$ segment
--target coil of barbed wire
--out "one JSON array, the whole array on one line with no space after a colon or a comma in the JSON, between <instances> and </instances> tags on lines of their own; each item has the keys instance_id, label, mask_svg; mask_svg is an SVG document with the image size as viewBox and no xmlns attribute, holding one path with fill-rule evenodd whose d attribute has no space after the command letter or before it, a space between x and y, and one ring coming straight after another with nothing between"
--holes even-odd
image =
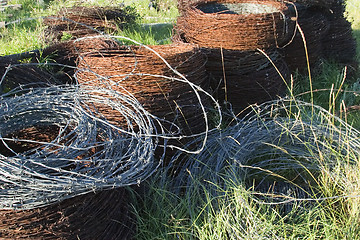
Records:
<instances>
[{"instance_id":1,"label":"coil of barbed wire","mask_svg":"<svg viewBox=\"0 0 360 240\"><path fill-rule=\"evenodd\" d=\"M178 18L175 28L174 40L195 43L202 47L213 48L220 48L232 50L242 50L246 51L259 49L267 49L276 46L282 45L287 43L293 34L295 29L295 22L291 19L292 13L286 4L281 2L273 1L237 0L220 0L216 1L198 1L185 7Z\"/></svg>"},{"instance_id":2,"label":"coil of barbed wire","mask_svg":"<svg viewBox=\"0 0 360 240\"><path fill-rule=\"evenodd\" d=\"M147 178L161 164L161 157L155 161L154 153L157 143L157 134L155 124L161 125L161 121L144 110L135 98L107 89L65 86L67 87L53 87L30 89L23 88L13 90L1 96L0 109L0 182L1 186L0 209L11 209L20 208L27 209L42 206L91 191L129 185L138 183ZM126 125L115 125L106 120L97 109L98 105L106 106L123 118Z\"/></svg>"},{"instance_id":3,"label":"coil of barbed wire","mask_svg":"<svg viewBox=\"0 0 360 240\"><path fill-rule=\"evenodd\" d=\"M167 170L175 176L173 184L175 191L179 191L186 196L190 191L199 191L199 196L206 196L201 192L205 184L207 191L211 189L215 197L223 193L224 183L244 184L256 191L268 194L269 188L268 183L274 181L278 183L290 184L285 188L276 189L285 197L288 189L297 189L299 194L306 194L306 190L311 184L306 177L309 173L315 176L321 172L325 166L336 166L338 162L338 156L340 152L344 156L344 161L356 165L357 157L354 153L360 148L359 132L323 108L305 102L289 99L283 99L275 101L268 102L258 106L253 106L249 114L242 118L234 119L234 125L230 126L223 130L211 134L204 150L193 159L180 152L174 156L173 162L178 163ZM285 200L278 194L276 199L271 197L270 201ZM201 189L196 186L197 180L201 183ZM339 125L333 125L332 121L337 121Z\"/></svg>"}]
</instances>

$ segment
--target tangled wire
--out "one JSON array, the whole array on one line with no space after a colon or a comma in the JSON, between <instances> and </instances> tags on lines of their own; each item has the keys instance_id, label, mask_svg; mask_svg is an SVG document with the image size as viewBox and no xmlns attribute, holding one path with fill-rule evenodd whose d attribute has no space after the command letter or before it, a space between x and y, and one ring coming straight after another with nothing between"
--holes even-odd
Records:
<instances>
[{"instance_id":1,"label":"tangled wire","mask_svg":"<svg viewBox=\"0 0 360 240\"><path fill-rule=\"evenodd\" d=\"M51 87L26 90L13 90L1 96L0 109L0 159L1 209L11 209L20 208L27 209L42 206L88 192L139 183L150 175L160 164L162 159L154 160L154 151L158 143L156 125L160 125L163 120L159 120L147 112L135 98L107 89L79 87L66 87ZM107 106L126 120L127 126L121 128L110 123L98 111L95 106Z\"/></svg>"},{"instance_id":2,"label":"tangled wire","mask_svg":"<svg viewBox=\"0 0 360 240\"><path fill-rule=\"evenodd\" d=\"M315 185L313 180L323 172L331 173L335 180L337 175L342 173L332 171L339 163L352 165L357 169L358 159L358 153L360 149L359 132L329 112L317 106L299 101L283 99L261 105L252 109L251 113L234 124L221 131L214 133L210 136L205 150L195 157L188 157L180 153L174 156L174 161L183 163L171 168L176 180L171 185L177 190L186 191L185 195L194 190L199 191L198 196L209 196L203 194L202 189L211 190L215 199L222 192L226 183L242 184L265 196L266 200L272 203L279 202L286 200L306 197L313 194L319 197ZM272 187L274 195L269 194L269 186L275 182L278 187ZM195 186L201 183L201 187Z\"/></svg>"}]
</instances>

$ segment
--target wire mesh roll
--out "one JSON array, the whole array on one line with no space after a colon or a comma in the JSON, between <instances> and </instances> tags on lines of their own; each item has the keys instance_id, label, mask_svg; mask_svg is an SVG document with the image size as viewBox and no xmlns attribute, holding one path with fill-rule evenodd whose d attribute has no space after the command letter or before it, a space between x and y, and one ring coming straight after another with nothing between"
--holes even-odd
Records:
<instances>
[{"instance_id":1,"label":"wire mesh roll","mask_svg":"<svg viewBox=\"0 0 360 240\"><path fill-rule=\"evenodd\" d=\"M274 49L269 49L264 52L256 51L241 51L210 49L203 50L209 58L206 66L207 70L210 74L212 81L211 85L220 102L227 101L231 103L234 110L239 111L251 104L260 103L277 97L284 94L289 76L289 70L281 55L278 50Z\"/></svg>"},{"instance_id":2,"label":"wire mesh roll","mask_svg":"<svg viewBox=\"0 0 360 240\"><path fill-rule=\"evenodd\" d=\"M51 62L48 63L48 67L51 63L51 72L55 74L63 82L70 83L74 83L73 75L75 74L77 67L77 60L80 55L83 54L109 49L115 49L118 47L118 43L114 40L110 38L102 37L86 37L80 39L54 43L42 50L41 56L44 58L48 58ZM37 62L37 57L32 59L33 62Z\"/></svg>"},{"instance_id":3,"label":"wire mesh roll","mask_svg":"<svg viewBox=\"0 0 360 240\"><path fill-rule=\"evenodd\" d=\"M335 60L340 63L348 64L356 66L356 53L357 45L356 41L353 36L352 33L351 23L341 14L336 16L334 14L329 17L330 27L328 32L324 38L322 42L323 46L323 50L325 58Z\"/></svg>"},{"instance_id":4,"label":"wire mesh roll","mask_svg":"<svg viewBox=\"0 0 360 240\"><path fill-rule=\"evenodd\" d=\"M128 203L128 195L126 189L120 188L94 193L90 193L62 201L45 207L28 210L0 210L0 235L2 239L18 239L22 238L31 239L100 239L106 240L117 239L131 239L135 228Z\"/></svg>"},{"instance_id":5,"label":"wire mesh roll","mask_svg":"<svg viewBox=\"0 0 360 240\"><path fill-rule=\"evenodd\" d=\"M114 32L125 23L130 23L135 21L136 15L124 8L114 7L94 7L74 6L76 7L62 9L56 16L51 16L44 19L44 24L49 27L46 30L48 37L59 40L66 34L70 37L75 38L81 37L87 35L97 35L101 32Z\"/></svg>"},{"instance_id":6,"label":"wire mesh roll","mask_svg":"<svg viewBox=\"0 0 360 240\"><path fill-rule=\"evenodd\" d=\"M152 174L162 161L154 159L154 152L158 142L155 124L160 122L143 109L137 100L127 95L93 87L80 89L68 86L68 87L52 87L11 91L1 96L0 111L0 209L30 209L43 206L89 192L98 190L137 184ZM121 128L113 125L104 118L95 107L97 104L107 105L113 112L123 116L127 121L128 126ZM101 96L100 93L108 96ZM132 126L136 124L136 129Z\"/></svg>"},{"instance_id":7,"label":"wire mesh roll","mask_svg":"<svg viewBox=\"0 0 360 240\"><path fill-rule=\"evenodd\" d=\"M322 56L323 47L322 45L322 41L329 29L329 23L325 16L321 12L303 8L298 10L298 14L299 12L298 23L300 29L298 29L295 36L289 45L284 48L285 54L285 59L288 64L291 71L299 70L302 71L307 69L309 60L310 67L314 67ZM302 34L303 32L304 38L303 40Z\"/></svg>"},{"instance_id":8,"label":"wire mesh roll","mask_svg":"<svg viewBox=\"0 0 360 240\"><path fill-rule=\"evenodd\" d=\"M205 124L201 105L208 106L207 98L203 95L199 96L189 84L174 73L159 56L144 46L123 46L115 50L109 50L83 55L79 58L79 70L76 76L79 84L89 86L101 86L134 96L149 112L176 124L181 132L176 134L191 134L200 133L205 130ZM208 76L205 69L205 60L204 56L196 46L189 44L178 43L168 45L148 46L162 57L177 71L185 76L191 84L205 88L208 87ZM116 121L116 116L111 117Z\"/></svg>"},{"instance_id":9,"label":"wire mesh roll","mask_svg":"<svg viewBox=\"0 0 360 240\"><path fill-rule=\"evenodd\" d=\"M220 0L218 1L203 1L190 6L184 12L178 19L175 28L175 34L174 39L186 42L195 43L202 47L211 48L218 48L249 51L259 49L266 49L286 43L293 34L295 28L295 24L291 19L291 14L286 4L274 1L238 0Z\"/></svg>"}]
</instances>

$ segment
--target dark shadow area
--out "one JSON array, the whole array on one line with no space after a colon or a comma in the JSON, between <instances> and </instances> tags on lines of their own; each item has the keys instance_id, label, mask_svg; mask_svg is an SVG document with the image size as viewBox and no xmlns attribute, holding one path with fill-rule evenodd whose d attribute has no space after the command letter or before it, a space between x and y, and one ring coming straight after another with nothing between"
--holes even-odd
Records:
<instances>
[{"instance_id":1,"label":"dark shadow area","mask_svg":"<svg viewBox=\"0 0 360 240\"><path fill-rule=\"evenodd\" d=\"M360 61L360 29L357 29L353 30L353 35L357 42L357 59L359 63Z\"/></svg>"}]
</instances>

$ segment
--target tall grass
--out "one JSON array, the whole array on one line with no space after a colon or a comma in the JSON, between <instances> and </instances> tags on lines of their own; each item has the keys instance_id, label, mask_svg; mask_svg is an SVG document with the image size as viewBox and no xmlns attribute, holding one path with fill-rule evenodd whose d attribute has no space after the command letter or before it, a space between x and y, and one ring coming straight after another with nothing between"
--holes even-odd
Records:
<instances>
[{"instance_id":1,"label":"tall grass","mask_svg":"<svg viewBox=\"0 0 360 240\"><path fill-rule=\"evenodd\" d=\"M360 168L359 155L360 151L359 132L326 110L306 103L291 99L267 104L256 109L246 118L241 120L235 125L211 135L205 150L198 155L192 156L180 154L174 158L176 165L154 177L147 187L148 191L142 200L135 203L138 226L137 239L320 239L360 239L360 220L359 216L360 198Z\"/></svg>"}]
</instances>

